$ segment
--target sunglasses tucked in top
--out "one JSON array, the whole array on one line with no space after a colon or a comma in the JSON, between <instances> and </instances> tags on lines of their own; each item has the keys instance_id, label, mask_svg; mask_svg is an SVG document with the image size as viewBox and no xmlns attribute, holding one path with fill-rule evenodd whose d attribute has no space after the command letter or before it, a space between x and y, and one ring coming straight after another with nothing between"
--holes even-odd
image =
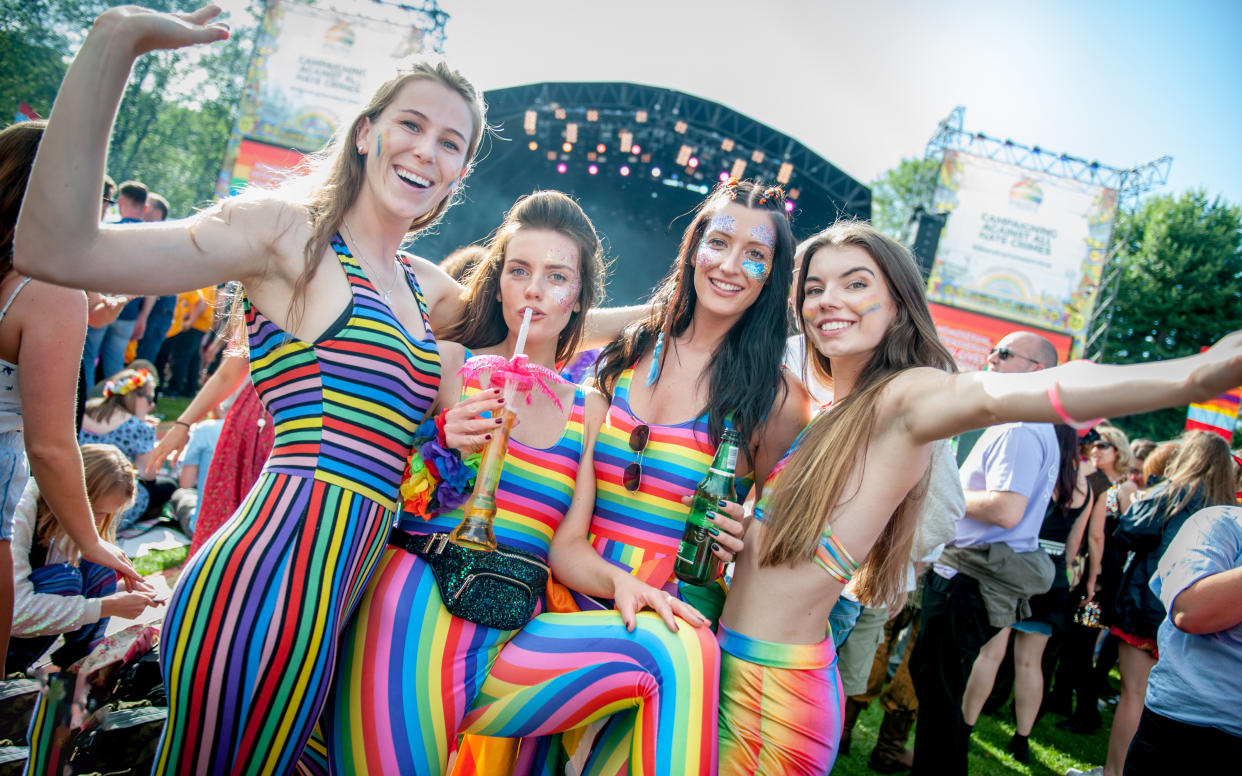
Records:
<instances>
[{"instance_id":1,"label":"sunglasses tucked in top","mask_svg":"<svg viewBox=\"0 0 1242 776\"><path fill-rule=\"evenodd\" d=\"M643 423L633 427L629 437L629 446L637 455L637 460L627 465L623 473L622 483L629 492L635 492L640 488L642 473L642 456L650 436L650 428L647 424Z\"/></svg>"}]
</instances>

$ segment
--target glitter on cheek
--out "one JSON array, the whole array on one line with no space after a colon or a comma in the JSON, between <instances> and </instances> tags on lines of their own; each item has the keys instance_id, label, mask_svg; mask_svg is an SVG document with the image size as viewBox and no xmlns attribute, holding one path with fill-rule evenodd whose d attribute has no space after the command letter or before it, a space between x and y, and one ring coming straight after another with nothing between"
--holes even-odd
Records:
<instances>
[{"instance_id":1,"label":"glitter on cheek","mask_svg":"<svg viewBox=\"0 0 1242 776\"><path fill-rule=\"evenodd\" d=\"M774 228L770 225L766 224L761 224L754 227L750 230L750 234L751 238L771 249L775 249L775 239L776 237Z\"/></svg>"},{"instance_id":2,"label":"glitter on cheek","mask_svg":"<svg viewBox=\"0 0 1242 776\"><path fill-rule=\"evenodd\" d=\"M742 270L747 276L756 281L761 281L765 279L769 270L767 262L751 260L744 260L742 263Z\"/></svg>"},{"instance_id":3,"label":"glitter on cheek","mask_svg":"<svg viewBox=\"0 0 1242 776\"><path fill-rule=\"evenodd\" d=\"M722 257L722 251L714 248L709 245L706 240L700 242L696 258L696 266L703 268L712 266L720 262Z\"/></svg>"},{"instance_id":4,"label":"glitter on cheek","mask_svg":"<svg viewBox=\"0 0 1242 776\"><path fill-rule=\"evenodd\" d=\"M570 311L577 301L581 287L581 280L575 277L571 282L565 285L554 287L551 293L553 300L563 311Z\"/></svg>"}]
</instances>

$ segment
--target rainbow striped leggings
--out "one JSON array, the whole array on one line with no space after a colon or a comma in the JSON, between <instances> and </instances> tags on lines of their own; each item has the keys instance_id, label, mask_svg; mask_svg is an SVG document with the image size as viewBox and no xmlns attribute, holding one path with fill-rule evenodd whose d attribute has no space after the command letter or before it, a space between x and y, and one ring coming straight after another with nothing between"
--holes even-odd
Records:
<instances>
[{"instance_id":1,"label":"rainbow striped leggings","mask_svg":"<svg viewBox=\"0 0 1242 776\"><path fill-rule=\"evenodd\" d=\"M836 654L831 636L817 645L781 644L759 640L731 631L722 624L719 628L719 641L722 652L719 724L720 776L739 776L747 774L827 775L835 760L843 726L844 697L836 664Z\"/></svg>"},{"instance_id":2,"label":"rainbow striped leggings","mask_svg":"<svg viewBox=\"0 0 1242 776\"><path fill-rule=\"evenodd\" d=\"M453 617L444 608L431 570L422 560L401 550L388 548L346 634L333 697L321 722L333 774L443 774L460 733L519 738L568 731L615 714L620 718L618 727L633 731L630 749L609 755L634 762L636 774L715 773L715 720L720 654L711 631L684 625L674 634L655 614L640 614L635 632L627 633L616 611L539 615L520 631L498 631Z\"/></svg>"}]
</instances>

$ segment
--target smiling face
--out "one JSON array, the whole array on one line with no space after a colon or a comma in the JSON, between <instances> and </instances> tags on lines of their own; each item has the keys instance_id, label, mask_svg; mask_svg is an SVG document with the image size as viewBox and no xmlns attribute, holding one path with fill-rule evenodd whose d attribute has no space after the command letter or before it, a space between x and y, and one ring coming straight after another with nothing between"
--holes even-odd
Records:
<instances>
[{"instance_id":1,"label":"smiling face","mask_svg":"<svg viewBox=\"0 0 1242 776\"><path fill-rule=\"evenodd\" d=\"M511 333L520 331L525 309L529 308L533 311L527 342L556 341L574 313L580 311L581 276L579 250L573 239L559 231L537 229L520 229L510 237L506 246L499 286L499 300L502 304L504 319Z\"/></svg>"},{"instance_id":2,"label":"smiling face","mask_svg":"<svg viewBox=\"0 0 1242 776\"><path fill-rule=\"evenodd\" d=\"M709 312L728 317L740 316L758 297L771 271L777 235L769 211L748 208L735 202L728 202L708 216L703 235L695 251L694 283L699 305Z\"/></svg>"},{"instance_id":3,"label":"smiling face","mask_svg":"<svg viewBox=\"0 0 1242 776\"><path fill-rule=\"evenodd\" d=\"M804 268L803 278L805 296L800 310L808 340L828 358L868 354L880 344L896 315L896 308L879 266L867 251L857 245L825 246L814 253Z\"/></svg>"},{"instance_id":4,"label":"smiling face","mask_svg":"<svg viewBox=\"0 0 1242 776\"><path fill-rule=\"evenodd\" d=\"M466 167L468 147L474 124L469 105L461 95L439 82L428 79L409 80L398 90L391 103L373 120L363 118L354 137L358 153L365 155L365 180L363 191L379 208L406 221L412 221L431 211L451 193Z\"/></svg>"}]
</instances>

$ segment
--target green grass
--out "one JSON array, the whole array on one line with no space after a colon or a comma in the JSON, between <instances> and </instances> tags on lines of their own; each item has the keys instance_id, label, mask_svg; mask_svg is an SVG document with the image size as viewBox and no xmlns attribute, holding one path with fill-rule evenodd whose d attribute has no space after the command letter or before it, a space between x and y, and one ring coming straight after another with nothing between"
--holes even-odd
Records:
<instances>
[{"instance_id":1,"label":"green grass","mask_svg":"<svg viewBox=\"0 0 1242 776\"><path fill-rule=\"evenodd\" d=\"M1107 739L1112 717L1112 706L1106 707L1102 729L1091 735L1075 735L1056 728L1055 724L1063 718L1049 713L1038 720L1029 739L1031 755L1029 763L1023 764L1015 761L1006 749L1015 729L1011 707L1008 703L994 716L981 716L971 738L968 768L971 776L1061 776L1069 767L1086 768L1102 764L1107 754ZM874 702L860 717L854 731L850 754L838 758L832 772L833 776L874 776L875 772L865 764L875 743L882 715L879 704ZM913 746L913 735L908 745Z\"/></svg>"},{"instance_id":2,"label":"green grass","mask_svg":"<svg viewBox=\"0 0 1242 776\"><path fill-rule=\"evenodd\" d=\"M134 560L134 565L138 572L144 576L183 564L188 557L189 545L184 545L163 550L154 550Z\"/></svg>"},{"instance_id":3,"label":"green grass","mask_svg":"<svg viewBox=\"0 0 1242 776\"><path fill-rule=\"evenodd\" d=\"M165 421L171 422L177 419L191 402L190 398L160 396L154 414L161 416Z\"/></svg>"}]
</instances>

